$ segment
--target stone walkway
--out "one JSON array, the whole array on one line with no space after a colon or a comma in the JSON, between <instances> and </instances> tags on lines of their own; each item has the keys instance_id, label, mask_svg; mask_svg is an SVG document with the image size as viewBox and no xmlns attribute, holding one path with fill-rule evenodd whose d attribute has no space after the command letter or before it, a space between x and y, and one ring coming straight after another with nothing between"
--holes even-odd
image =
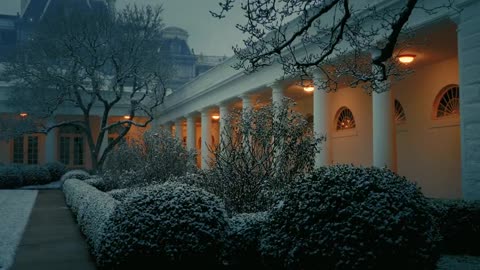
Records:
<instances>
[{"instance_id":1,"label":"stone walkway","mask_svg":"<svg viewBox=\"0 0 480 270\"><path fill-rule=\"evenodd\" d=\"M12 270L29 269L34 269L41 270L46 269L51 270L62 269L74 270L78 269L85 270L96 269L93 259L88 252L87 245L69 209L66 207L63 192L59 190L40 190L22 239L18 248Z\"/></svg>"}]
</instances>

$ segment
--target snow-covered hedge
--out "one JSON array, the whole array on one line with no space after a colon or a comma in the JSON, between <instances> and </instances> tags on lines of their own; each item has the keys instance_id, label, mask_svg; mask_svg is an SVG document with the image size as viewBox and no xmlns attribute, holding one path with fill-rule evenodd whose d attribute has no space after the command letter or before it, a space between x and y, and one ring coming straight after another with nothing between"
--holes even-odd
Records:
<instances>
[{"instance_id":1,"label":"snow-covered hedge","mask_svg":"<svg viewBox=\"0 0 480 270\"><path fill-rule=\"evenodd\" d=\"M49 172L52 179L51 180L53 181L57 181L67 172L67 168L66 167L63 163L57 162L48 162L50 163L46 163L44 166Z\"/></svg>"},{"instance_id":2,"label":"snow-covered hedge","mask_svg":"<svg viewBox=\"0 0 480 270\"><path fill-rule=\"evenodd\" d=\"M218 266L225 235L228 226L224 206L215 196L197 188L178 183L166 183L137 189L126 196L121 204L117 207L106 225L108 229L101 245L100 256L96 259L101 267L133 269L148 263L167 269L173 268L180 269L184 267L192 266L196 268Z\"/></svg>"},{"instance_id":3,"label":"snow-covered hedge","mask_svg":"<svg viewBox=\"0 0 480 270\"><path fill-rule=\"evenodd\" d=\"M224 253L225 262L230 268L241 269L249 268L254 269L263 268L261 256L259 252L259 242L261 231L267 219L267 212L259 212L257 213L249 213L239 214L234 216L228 220L229 224L229 229L227 233L227 238Z\"/></svg>"},{"instance_id":4,"label":"snow-covered hedge","mask_svg":"<svg viewBox=\"0 0 480 270\"><path fill-rule=\"evenodd\" d=\"M65 194L67 204L75 215L80 228L85 236L94 256L98 256L98 252L100 248L100 244L103 238L105 229L109 229L105 226L110 216L119 202L106 193L99 190L83 181L75 179L67 179L63 185L63 190Z\"/></svg>"},{"instance_id":5,"label":"snow-covered hedge","mask_svg":"<svg viewBox=\"0 0 480 270\"><path fill-rule=\"evenodd\" d=\"M20 169L16 166L0 166L0 189L9 189L21 187L23 184L23 175Z\"/></svg>"},{"instance_id":6,"label":"snow-covered hedge","mask_svg":"<svg viewBox=\"0 0 480 270\"><path fill-rule=\"evenodd\" d=\"M45 167L37 165L29 165L25 166L21 166L19 167L22 173L24 181L24 185L43 185L52 182L52 178L49 172Z\"/></svg>"},{"instance_id":7,"label":"snow-covered hedge","mask_svg":"<svg viewBox=\"0 0 480 270\"><path fill-rule=\"evenodd\" d=\"M269 219L265 224L260 246L260 250L267 263L275 268L304 269L391 269L393 265L397 269L433 269L438 258L437 245L440 239L437 227L431 214L432 209L431 204L423 195L416 185L386 169L357 167L346 165L338 165L319 169L310 175L292 183L282 196L276 208L271 211Z\"/></svg>"},{"instance_id":8,"label":"snow-covered hedge","mask_svg":"<svg viewBox=\"0 0 480 270\"><path fill-rule=\"evenodd\" d=\"M443 238L442 245L443 253L450 254L464 254L479 256L480 254L480 201L448 200L434 200L433 203L436 207L436 211L434 212L438 220L441 234Z\"/></svg>"},{"instance_id":9,"label":"snow-covered hedge","mask_svg":"<svg viewBox=\"0 0 480 270\"><path fill-rule=\"evenodd\" d=\"M85 180L91 178L91 175L87 172L83 170L72 170L67 172L59 179L63 182L69 179Z\"/></svg>"}]
</instances>

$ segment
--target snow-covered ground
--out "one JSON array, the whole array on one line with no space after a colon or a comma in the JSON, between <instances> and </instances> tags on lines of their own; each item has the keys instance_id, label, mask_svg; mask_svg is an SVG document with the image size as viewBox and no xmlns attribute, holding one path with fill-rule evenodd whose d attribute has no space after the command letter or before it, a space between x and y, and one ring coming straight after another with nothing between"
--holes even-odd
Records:
<instances>
[{"instance_id":1,"label":"snow-covered ground","mask_svg":"<svg viewBox=\"0 0 480 270\"><path fill-rule=\"evenodd\" d=\"M23 233L26 226L38 192L39 191L31 190L0 190L0 270L8 269L13 262L16 249L20 242Z\"/></svg>"}]
</instances>

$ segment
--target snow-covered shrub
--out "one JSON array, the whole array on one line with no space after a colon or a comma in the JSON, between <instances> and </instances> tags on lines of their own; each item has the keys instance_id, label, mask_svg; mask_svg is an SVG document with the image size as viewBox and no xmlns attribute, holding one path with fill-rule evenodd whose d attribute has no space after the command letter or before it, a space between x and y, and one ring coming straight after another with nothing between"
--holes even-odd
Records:
<instances>
[{"instance_id":1,"label":"snow-covered shrub","mask_svg":"<svg viewBox=\"0 0 480 270\"><path fill-rule=\"evenodd\" d=\"M106 192L115 199L119 201L123 201L127 195L131 193L132 191L132 189L130 188L127 188L123 189L117 189Z\"/></svg>"},{"instance_id":2,"label":"snow-covered shrub","mask_svg":"<svg viewBox=\"0 0 480 270\"><path fill-rule=\"evenodd\" d=\"M99 256L96 260L101 267L112 268L132 269L142 265L156 265L162 268L171 269L182 269L188 266L198 268L218 265L225 232L227 228L226 214L223 205L217 197L198 188L178 183L169 182L159 185L155 185L138 189L130 193L116 209L106 225L109 229L103 239Z\"/></svg>"},{"instance_id":3,"label":"snow-covered shrub","mask_svg":"<svg viewBox=\"0 0 480 270\"><path fill-rule=\"evenodd\" d=\"M195 156L195 152L186 150L182 143L165 130L162 130L157 132L149 131L145 133L142 140L137 141L133 140L112 151L108 157L103 169L103 177L107 185L107 190L118 189L133 187L140 187L153 184L166 182L172 176L181 176L187 173L196 171Z\"/></svg>"},{"instance_id":4,"label":"snow-covered shrub","mask_svg":"<svg viewBox=\"0 0 480 270\"><path fill-rule=\"evenodd\" d=\"M476 256L480 255L480 246L477 244L480 243L480 201L448 200L434 200L433 203L435 205L436 211L433 212L438 220L441 234L443 239L442 244L442 249L443 253L452 254L467 254Z\"/></svg>"},{"instance_id":5,"label":"snow-covered shrub","mask_svg":"<svg viewBox=\"0 0 480 270\"><path fill-rule=\"evenodd\" d=\"M83 181L75 179L69 179L64 182L63 189L65 194L67 205L71 207L72 212L76 215L77 221L82 232L86 237L88 243L94 256L98 256L98 251L100 248L100 244L104 236L104 231L109 228L105 227L106 222L114 211L119 202L106 193L99 190Z\"/></svg>"},{"instance_id":6,"label":"snow-covered shrub","mask_svg":"<svg viewBox=\"0 0 480 270\"><path fill-rule=\"evenodd\" d=\"M267 212L259 212L257 213L245 213L236 215L229 219L229 229L227 233L226 244L224 250L224 258L226 263L230 269L244 269L249 268L254 269L263 268L261 256L259 252L259 246L260 234L263 226L267 219Z\"/></svg>"},{"instance_id":7,"label":"snow-covered shrub","mask_svg":"<svg viewBox=\"0 0 480 270\"><path fill-rule=\"evenodd\" d=\"M277 268L302 269L392 269L433 269L438 258L438 249L439 233L433 217L431 203L423 195L416 185L386 169L357 167L346 165L338 165L319 169L310 175L292 183L280 199L279 203L270 213L269 219L262 234L260 249L267 263Z\"/></svg>"},{"instance_id":8,"label":"snow-covered shrub","mask_svg":"<svg viewBox=\"0 0 480 270\"><path fill-rule=\"evenodd\" d=\"M21 187L23 184L23 177L22 173L19 168L20 167L14 166L0 166L0 189L9 189Z\"/></svg>"},{"instance_id":9,"label":"snow-covered shrub","mask_svg":"<svg viewBox=\"0 0 480 270\"><path fill-rule=\"evenodd\" d=\"M60 179L63 183L65 180L72 179L85 180L91 178L90 174L87 172L83 170L73 170L66 172Z\"/></svg>"},{"instance_id":10,"label":"snow-covered shrub","mask_svg":"<svg viewBox=\"0 0 480 270\"><path fill-rule=\"evenodd\" d=\"M66 167L63 163L57 162L48 162L50 163L46 163L44 166L49 172L52 179L52 181L57 181L67 172L67 168Z\"/></svg>"},{"instance_id":11,"label":"snow-covered shrub","mask_svg":"<svg viewBox=\"0 0 480 270\"><path fill-rule=\"evenodd\" d=\"M97 175L93 175L89 178L83 181L86 181L84 182L98 189L99 190L103 191L106 189L105 184L105 182L101 176Z\"/></svg>"},{"instance_id":12,"label":"snow-covered shrub","mask_svg":"<svg viewBox=\"0 0 480 270\"><path fill-rule=\"evenodd\" d=\"M285 98L283 105L263 105L251 110L235 110L229 113L220 143L211 149L213 155L212 169L207 175L207 190L224 199L228 210L236 213L264 211L271 208L275 195L280 191L299 174L310 172L313 168L315 154L320 151L320 145L324 138L313 134L312 126L301 113L293 111L294 102Z\"/></svg>"},{"instance_id":13,"label":"snow-covered shrub","mask_svg":"<svg viewBox=\"0 0 480 270\"><path fill-rule=\"evenodd\" d=\"M43 185L52 182L52 178L48 170L44 167L37 165L26 165L24 166L20 166L18 167L20 170L23 176L23 184L26 185Z\"/></svg>"}]
</instances>

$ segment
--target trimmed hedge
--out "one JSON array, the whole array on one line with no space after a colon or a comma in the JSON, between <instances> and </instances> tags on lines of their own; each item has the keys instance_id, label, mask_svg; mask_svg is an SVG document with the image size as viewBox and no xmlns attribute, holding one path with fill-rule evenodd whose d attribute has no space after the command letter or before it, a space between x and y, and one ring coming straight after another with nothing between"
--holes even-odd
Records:
<instances>
[{"instance_id":1,"label":"trimmed hedge","mask_svg":"<svg viewBox=\"0 0 480 270\"><path fill-rule=\"evenodd\" d=\"M0 166L0 189L11 189L20 187L24 185L24 181L22 172L18 166Z\"/></svg>"},{"instance_id":2,"label":"trimmed hedge","mask_svg":"<svg viewBox=\"0 0 480 270\"><path fill-rule=\"evenodd\" d=\"M67 172L62 176L60 180L63 182L69 179L86 180L91 178L91 175L87 172L83 170L75 169L77 170L72 170Z\"/></svg>"},{"instance_id":3,"label":"trimmed hedge","mask_svg":"<svg viewBox=\"0 0 480 270\"><path fill-rule=\"evenodd\" d=\"M37 165L31 165L27 166L22 166L20 167L23 175L24 181L24 185L42 185L50 183L53 180L48 170L44 167Z\"/></svg>"},{"instance_id":4,"label":"trimmed hedge","mask_svg":"<svg viewBox=\"0 0 480 270\"><path fill-rule=\"evenodd\" d=\"M50 163L46 163L44 166L49 172L53 181L59 181L63 175L67 172L67 168L66 167L63 163L57 162L48 162Z\"/></svg>"},{"instance_id":5,"label":"trimmed hedge","mask_svg":"<svg viewBox=\"0 0 480 270\"><path fill-rule=\"evenodd\" d=\"M267 264L275 268L302 269L390 269L393 265L397 269L434 269L438 256L440 236L432 212L430 201L424 197L419 188L414 184L386 169L355 167L347 164L320 168L312 174L291 184L280 199L278 206L270 212L270 216L263 231L260 248Z\"/></svg>"},{"instance_id":6,"label":"trimmed hedge","mask_svg":"<svg viewBox=\"0 0 480 270\"><path fill-rule=\"evenodd\" d=\"M448 254L459 254L480 256L480 201L448 200L440 200L436 199L432 201L436 208L435 214L438 219L441 234L443 238L442 247L442 252Z\"/></svg>"},{"instance_id":7,"label":"trimmed hedge","mask_svg":"<svg viewBox=\"0 0 480 270\"><path fill-rule=\"evenodd\" d=\"M207 269L220 267L221 252L224 241L225 233L228 227L225 209L219 199L203 190L182 184L176 183L167 183L138 189L127 195L111 216L106 225L109 229L103 239L99 256L97 260L100 266L109 269L132 269L142 265L157 265L162 268L171 269L182 269L192 267L198 268L207 267Z\"/></svg>"},{"instance_id":8,"label":"trimmed hedge","mask_svg":"<svg viewBox=\"0 0 480 270\"><path fill-rule=\"evenodd\" d=\"M117 206L120 203L106 193L100 191L83 181L75 179L67 179L63 185L63 190L65 194L66 202L76 217L81 230L86 237L88 243L94 256L98 256L102 239L105 237L106 223Z\"/></svg>"},{"instance_id":9,"label":"trimmed hedge","mask_svg":"<svg viewBox=\"0 0 480 270\"><path fill-rule=\"evenodd\" d=\"M38 185L42 185L47 184L53 181L51 175L47 169L43 166L35 165L21 165L16 164L10 165L0 166L0 189L18 188L23 186Z\"/></svg>"}]
</instances>

